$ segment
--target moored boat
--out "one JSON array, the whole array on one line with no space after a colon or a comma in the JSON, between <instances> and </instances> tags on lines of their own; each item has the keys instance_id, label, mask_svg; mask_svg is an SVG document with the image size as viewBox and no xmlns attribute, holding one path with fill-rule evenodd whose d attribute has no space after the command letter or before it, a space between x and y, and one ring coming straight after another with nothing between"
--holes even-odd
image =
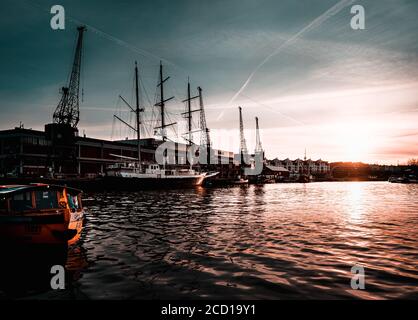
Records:
<instances>
[{"instance_id":1,"label":"moored boat","mask_svg":"<svg viewBox=\"0 0 418 320\"><path fill-rule=\"evenodd\" d=\"M312 175L308 174L300 174L298 180L298 182L303 183L308 183L313 181L313 179Z\"/></svg>"},{"instance_id":2,"label":"moored boat","mask_svg":"<svg viewBox=\"0 0 418 320\"><path fill-rule=\"evenodd\" d=\"M121 160L117 163L113 164L106 167L104 180L105 184L112 187L112 189L133 190L139 190L149 188L156 188L160 189L169 188L190 187L201 186L205 179L216 176L219 172L206 172L193 169L193 163L189 159L189 168L173 164L170 168L166 168L166 156L164 156L164 163L161 165L153 161L144 164L141 158L141 126L143 122L141 118L141 113L145 111L145 108L140 108L139 93L139 85L138 66L135 61L135 100L136 108L131 107L121 96L121 98L135 114L135 126L132 126L124 120L114 114L114 117L134 131L136 134L137 158L114 154L109 155ZM177 123L166 124L165 119L164 103L175 97L164 99L163 90L164 83L169 77L164 79L163 74L163 67L160 62L160 77L158 86L161 90L160 95L160 101L154 106L162 108L160 118L161 125L154 128L156 135L159 130L162 137L161 143L167 142L168 138L164 128L172 126ZM190 98L190 83L188 83L188 98L189 112L189 119L188 146L190 149L194 144L192 140L191 113L197 111L203 112L203 103L200 86L199 89L199 96ZM199 97L200 109L192 111L190 108L190 100ZM202 131L206 132L206 128Z\"/></svg>"},{"instance_id":3,"label":"moored boat","mask_svg":"<svg viewBox=\"0 0 418 320\"><path fill-rule=\"evenodd\" d=\"M199 172L192 169L166 169L162 168L157 164L151 164L143 171L139 168L135 162L127 163L119 163L108 167L106 172L105 181L114 188L135 189L152 188L156 187L161 188L186 187L201 186L204 180L211 177L216 176L219 172Z\"/></svg>"},{"instance_id":4,"label":"moored boat","mask_svg":"<svg viewBox=\"0 0 418 320\"><path fill-rule=\"evenodd\" d=\"M245 185L249 183L249 180L247 179L242 178L238 178L238 179L233 181L233 184L238 185Z\"/></svg>"},{"instance_id":5,"label":"moored boat","mask_svg":"<svg viewBox=\"0 0 418 320\"><path fill-rule=\"evenodd\" d=\"M418 177L414 175L410 174L409 175L399 176L400 177L391 176L388 180L388 182L395 183L410 184L414 184L418 183Z\"/></svg>"},{"instance_id":6,"label":"moored boat","mask_svg":"<svg viewBox=\"0 0 418 320\"><path fill-rule=\"evenodd\" d=\"M8 185L0 186L0 241L4 244L34 244L51 245L74 244L80 237L82 229L84 217L84 210L82 206L80 190L61 186L44 184L32 184L28 185Z\"/></svg>"}]
</instances>

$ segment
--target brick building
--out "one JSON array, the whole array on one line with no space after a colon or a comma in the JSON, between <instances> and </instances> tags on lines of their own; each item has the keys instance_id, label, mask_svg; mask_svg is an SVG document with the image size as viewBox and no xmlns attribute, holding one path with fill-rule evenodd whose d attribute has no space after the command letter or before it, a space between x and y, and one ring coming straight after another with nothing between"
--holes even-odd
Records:
<instances>
[{"instance_id":1,"label":"brick building","mask_svg":"<svg viewBox=\"0 0 418 320\"><path fill-rule=\"evenodd\" d=\"M84 177L91 178L104 174L107 166L122 161L117 156L137 158L137 140L110 141L79 136L77 131L64 133L57 133L47 125L44 131L21 128L0 131L0 177L70 177ZM141 140L141 159L143 163L155 163L155 151L162 141L151 138ZM233 165L233 152L214 150L215 155L222 164L215 169L221 171L221 175L229 176ZM185 149L185 144L173 143L175 158L178 154L178 150Z\"/></svg>"}]
</instances>

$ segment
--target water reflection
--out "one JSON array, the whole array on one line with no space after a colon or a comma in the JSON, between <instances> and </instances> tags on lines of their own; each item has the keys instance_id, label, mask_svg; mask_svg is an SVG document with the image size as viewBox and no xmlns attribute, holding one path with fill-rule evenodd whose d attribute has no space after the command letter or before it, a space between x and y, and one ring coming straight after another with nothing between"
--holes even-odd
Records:
<instances>
[{"instance_id":1,"label":"water reflection","mask_svg":"<svg viewBox=\"0 0 418 320\"><path fill-rule=\"evenodd\" d=\"M32 296L42 287L48 292L50 264L65 260L68 272L68 289L65 298L119 299L166 298L227 298L231 299L248 298L265 299L292 298L417 298L418 278L417 262L418 256L418 186L381 183L356 182L350 183L280 184L207 189L148 191L133 193L111 193L89 194L84 202L88 213L82 240L76 250L60 252L56 260L49 252L39 273L27 274L18 286L12 280L28 262L2 272L3 278L0 287L3 297ZM366 292L353 292L350 287L351 267L358 262L366 267ZM36 283L42 274L47 278L48 282ZM62 298L57 292L47 294Z\"/></svg>"},{"instance_id":2,"label":"water reflection","mask_svg":"<svg viewBox=\"0 0 418 320\"><path fill-rule=\"evenodd\" d=\"M364 205L363 201L363 197L364 187L361 182L354 182L349 185L345 204L347 216L353 221L359 221L362 217L363 209L364 211L363 205Z\"/></svg>"},{"instance_id":3,"label":"water reflection","mask_svg":"<svg viewBox=\"0 0 418 320\"><path fill-rule=\"evenodd\" d=\"M32 297L37 299L48 298L48 293L52 292L50 283L52 277L51 270L52 266L57 265L64 266L65 270L65 283L66 291L60 293L60 298L74 298L74 285L82 276L82 271L87 267L86 254L80 246L74 246L70 248L66 246L32 246L26 245L24 246L17 246L0 248L2 259L0 266L0 297L8 299L23 298L28 298Z\"/></svg>"}]
</instances>

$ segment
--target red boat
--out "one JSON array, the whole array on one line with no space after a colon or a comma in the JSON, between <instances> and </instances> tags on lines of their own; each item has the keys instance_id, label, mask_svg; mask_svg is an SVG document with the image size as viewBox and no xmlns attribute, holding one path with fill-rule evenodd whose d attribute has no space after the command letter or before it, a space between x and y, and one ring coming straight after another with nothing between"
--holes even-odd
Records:
<instances>
[{"instance_id":1,"label":"red boat","mask_svg":"<svg viewBox=\"0 0 418 320\"><path fill-rule=\"evenodd\" d=\"M0 240L2 244L44 244L48 245L55 244L59 245L66 244L70 245L76 242L80 237L83 225L84 215L84 211L81 200L81 191L79 190L62 186L42 184L32 184L30 185L6 185L0 186Z\"/></svg>"}]
</instances>

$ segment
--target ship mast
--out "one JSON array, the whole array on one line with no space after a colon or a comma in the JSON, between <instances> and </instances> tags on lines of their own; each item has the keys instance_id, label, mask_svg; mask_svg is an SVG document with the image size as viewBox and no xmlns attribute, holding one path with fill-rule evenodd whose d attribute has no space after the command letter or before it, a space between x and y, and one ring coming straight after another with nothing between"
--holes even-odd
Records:
<instances>
[{"instance_id":1,"label":"ship mast","mask_svg":"<svg viewBox=\"0 0 418 320\"><path fill-rule=\"evenodd\" d=\"M160 107L161 126L153 128L156 129L161 129L161 133L163 141L167 141L167 136L165 130L166 127L176 124L174 123L166 124L165 121L165 102L166 102L174 98L174 96L171 97L167 99L164 99L164 88L163 84L170 78L169 76L164 79L163 76L163 68L162 63L160 60L159 78L159 82L157 86L158 87L159 85L160 89L160 101L154 105Z\"/></svg>"},{"instance_id":2,"label":"ship mast","mask_svg":"<svg viewBox=\"0 0 418 320\"><path fill-rule=\"evenodd\" d=\"M165 128L165 115L164 111L165 106L164 99L164 88L163 83L165 80L163 82L163 74L162 65L160 61L160 99L161 117L161 127L162 129ZM165 136L163 134L163 140L165 140ZM166 81L168 78L167 76L167 78Z\"/></svg>"},{"instance_id":3,"label":"ship mast","mask_svg":"<svg viewBox=\"0 0 418 320\"><path fill-rule=\"evenodd\" d=\"M191 101L199 97L198 95L193 97L191 97L190 81L188 78L187 91L187 98L181 102L187 102L187 111L181 114L188 120L188 132L187 130L188 137L187 141L189 146L193 145L193 141L192 120L192 113L201 111L199 110L201 109L192 110L191 105Z\"/></svg>"},{"instance_id":4,"label":"ship mast","mask_svg":"<svg viewBox=\"0 0 418 320\"><path fill-rule=\"evenodd\" d=\"M188 127L189 145L192 145L192 119L191 102L190 83L190 81L188 81L187 92L187 109L188 117L187 115L188 121Z\"/></svg>"},{"instance_id":5,"label":"ship mast","mask_svg":"<svg viewBox=\"0 0 418 320\"><path fill-rule=\"evenodd\" d=\"M142 172L141 157L140 136L140 123L141 125L140 118L140 112L145 111L139 107L139 93L138 72L138 68L136 60L135 62L135 80L136 100L136 107L135 111L136 117L136 123L137 139L137 143L138 161L139 171Z\"/></svg>"},{"instance_id":6,"label":"ship mast","mask_svg":"<svg viewBox=\"0 0 418 320\"><path fill-rule=\"evenodd\" d=\"M144 108L140 108L139 99L139 87L138 66L137 61L135 61L135 93L136 101L135 110L121 95L119 96L126 105L130 108L133 113L134 111L136 118L135 117L136 123L135 127L132 126L124 120L119 117L115 114L114 117L127 126L135 132L137 133L137 138L138 166L140 173L142 170L141 157L140 134L140 127L141 123L140 118L140 113L144 111Z\"/></svg>"}]
</instances>

